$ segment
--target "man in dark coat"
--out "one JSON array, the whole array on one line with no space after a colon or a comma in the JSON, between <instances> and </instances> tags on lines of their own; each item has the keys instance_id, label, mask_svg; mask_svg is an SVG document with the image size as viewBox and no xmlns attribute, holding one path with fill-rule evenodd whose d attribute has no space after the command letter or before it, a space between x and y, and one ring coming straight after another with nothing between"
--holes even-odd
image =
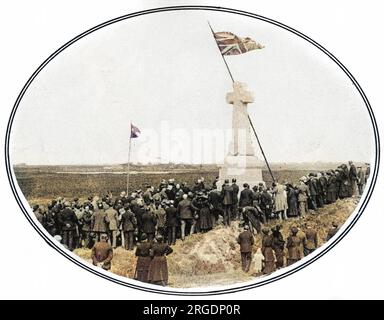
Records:
<instances>
[{"instance_id":1,"label":"man in dark coat","mask_svg":"<svg viewBox=\"0 0 384 320\"><path fill-rule=\"evenodd\" d=\"M234 192L233 187L229 185L229 181L230 180L226 179L223 186L222 187L221 194L223 203L224 225L229 226L230 224L232 213L233 204L234 196Z\"/></svg>"},{"instance_id":2,"label":"man in dark coat","mask_svg":"<svg viewBox=\"0 0 384 320\"><path fill-rule=\"evenodd\" d=\"M239 187L236 182L237 180L234 178L232 178L233 199L232 210L232 219L240 218L239 217L239 211L238 206L239 200L238 196L239 192Z\"/></svg>"},{"instance_id":3,"label":"man in dark coat","mask_svg":"<svg viewBox=\"0 0 384 320\"><path fill-rule=\"evenodd\" d=\"M165 209L166 213L166 219L167 235L168 244L170 244L174 245L176 242L176 229L178 225L178 214L177 209L173 206L173 201L169 201L169 206Z\"/></svg>"},{"instance_id":4,"label":"man in dark coat","mask_svg":"<svg viewBox=\"0 0 384 320\"><path fill-rule=\"evenodd\" d=\"M144 214L142 216L142 232L146 234L149 242L152 242L154 238L156 230L156 223L157 223L156 219L152 213L151 213L149 208L144 209L146 210Z\"/></svg>"},{"instance_id":5,"label":"man in dark coat","mask_svg":"<svg viewBox=\"0 0 384 320\"><path fill-rule=\"evenodd\" d=\"M133 250L134 244L134 230L135 230L137 226L137 222L134 214L130 209L129 211L129 206L126 206L126 208L122 208L118 211L121 215L122 233L123 231L124 237L124 248L127 250Z\"/></svg>"},{"instance_id":6,"label":"man in dark coat","mask_svg":"<svg viewBox=\"0 0 384 320\"><path fill-rule=\"evenodd\" d=\"M244 228L244 232L240 233L237 240L238 244L240 244L240 248L242 264L242 269L245 273L249 271L252 259L252 247L254 243L254 238L252 234L249 229L249 225L245 225Z\"/></svg>"},{"instance_id":7,"label":"man in dark coat","mask_svg":"<svg viewBox=\"0 0 384 320\"><path fill-rule=\"evenodd\" d=\"M308 188L309 188L310 202L311 209L316 210L317 210L317 199L318 191L317 180L314 173L310 173L309 175Z\"/></svg>"},{"instance_id":8,"label":"man in dark coat","mask_svg":"<svg viewBox=\"0 0 384 320\"><path fill-rule=\"evenodd\" d=\"M59 221L61 226L62 234L62 243L67 246L70 251L74 250L75 246L76 228L77 222L78 224L77 218L73 210L70 209L70 204L67 200L64 204L64 208L59 214Z\"/></svg>"},{"instance_id":9,"label":"man in dark coat","mask_svg":"<svg viewBox=\"0 0 384 320\"><path fill-rule=\"evenodd\" d=\"M152 243L146 241L147 237L145 233L144 232L141 236L141 241L137 246L137 248L135 254L137 258L134 279L135 279L142 282L149 282L148 278L150 265L152 259L150 255L150 251L152 247Z\"/></svg>"},{"instance_id":10,"label":"man in dark coat","mask_svg":"<svg viewBox=\"0 0 384 320\"><path fill-rule=\"evenodd\" d=\"M243 185L244 189L242 190L240 194L239 207L242 208L246 207L247 206L252 206L254 198L254 194L252 190L250 190L250 187L248 183L244 183Z\"/></svg>"},{"instance_id":11,"label":"man in dark coat","mask_svg":"<svg viewBox=\"0 0 384 320\"><path fill-rule=\"evenodd\" d=\"M113 257L113 250L111 246L108 242L108 236L104 233L101 237L100 242L95 243L95 244L92 249L92 253L91 255L92 261L94 266L99 266L106 270L110 270L111 266L111 262Z\"/></svg>"},{"instance_id":12,"label":"man in dark coat","mask_svg":"<svg viewBox=\"0 0 384 320\"><path fill-rule=\"evenodd\" d=\"M192 210L191 204L191 200L189 199L187 194L183 194L183 200L181 200L178 204L177 209L181 222L181 239L184 240L185 238L185 229L188 224L190 227L190 234L193 234L195 222L194 217Z\"/></svg>"},{"instance_id":13,"label":"man in dark coat","mask_svg":"<svg viewBox=\"0 0 384 320\"><path fill-rule=\"evenodd\" d=\"M107 233L106 215L102 203L98 203L95 211L92 216L91 224L92 228L92 232L94 233L96 240L96 241L100 241L100 236L103 234Z\"/></svg>"},{"instance_id":14,"label":"man in dark coat","mask_svg":"<svg viewBox=\"0 0 384 320\"><path fill-rule=\"evenodd\" d=\"M327 203L330 204L335 202L337 198L337 180L335 175L332 171L328 171L327 173L328 177L327 184L327 191L326 195Z\"/></svg>"},{"instance_id":15,"label":"man in dark coat","mask_svg":"<svg viewBox=\"0 0 384 320\"><path fill-rule=\"evenodd\" d=\"M263 218L263 223L265 223L270 219L271 219L273 203L273 199L271 194L268 192L266 187L263 187L263 189L260 195L260 208L263 214L262 216Z\"/></svg>"},{"instance_id":16,"label":"man in dark coat","mask_svg":"<svg viewBox=\"0 0 384 320\"><path fill-rule=\"evenodd\" d=\"M213 219L212 223L215 225L219 218L219 215L223 216L223 210L221 194L217 189L212 189L208 194L208 200L211 206L211 211Z\"/></svg>"}]
</instances>

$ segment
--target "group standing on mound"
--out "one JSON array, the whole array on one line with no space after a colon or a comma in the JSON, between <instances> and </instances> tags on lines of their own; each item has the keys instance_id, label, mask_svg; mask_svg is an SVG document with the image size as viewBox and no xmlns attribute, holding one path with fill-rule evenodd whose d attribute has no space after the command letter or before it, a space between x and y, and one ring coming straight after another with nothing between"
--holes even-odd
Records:
<instances>
[{"instance_id":1,"label":"group standing on mound","mask_svg":"<svg viewBox=\"0 0 384 320\"><path fill-rule=\"evenodd\" d=\"M245 226L238 240L241 250L243 271L249 270L252 257L253 233L262 234L263 273L269 273L284 266L285 251L287 251L286 264L290 265L316 249L318 245L316 230L308 225L302 228L295 227L291 229L291 234L285 241L280 232L279 226L271 230L266 226L270 222L298 217L305 217L308 213L316 214L318 209L337 200L362 194L370 172L368 163L365 169L357 167L350 160L349 165L343 164L336 169L316 173L312 172L300 179L298 184L274 182L269 188L262 183L251 187L246 182L241 191L234 177L231 184L227 179L218 191L218 177L209 187L202 176L191 188L186 182L177 183L174 179L164 180L156 187L147 184L145 190L136 190L129 195L122 191L116 198L109 192L103 196L91 196L81 202L77 197L71 201L61 198L54 199L47 207L40 205L33 206L33 211L37 219L50 234L60 240L62 244L70 250L83 247L92 248L92 260L95 265L100 265L109 270L114 248L121 246L127 250L136 250L137 264L135 276L137 280L163 285L167 285L168 275L166 256L172 252L171 246L175 244L177 239L185 240L190 234L207 232L218 225L229 226L235 219ZM333 226L328 237L337 232L337 226Z\"/></svg>"}]
</instances>

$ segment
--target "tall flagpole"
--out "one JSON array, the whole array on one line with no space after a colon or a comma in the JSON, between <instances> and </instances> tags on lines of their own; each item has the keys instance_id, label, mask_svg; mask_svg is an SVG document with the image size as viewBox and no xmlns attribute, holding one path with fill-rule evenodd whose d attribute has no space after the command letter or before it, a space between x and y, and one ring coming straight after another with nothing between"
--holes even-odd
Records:
<instances>
[{"instance_id":1,"label":"tall flagpole","mask_svg":"<svg viewBox=\"0 0 384 320\"><path fill-rule=\"evenodd\" d=\"M262 147L255 129L253 125L252 121L248 113L248 119L252 128L258 144L261 151L264 159L266 163L267 167L272 178L273 182L275 182L275 179L270 168L268 161L265 155ZM207 22L209 27L211 31L217 46L219 50L221 56L225 64L229 74L233 83L235 82L232 74L230 70L226 60L224 56L221 52L220 46L219 45L216 40L214 31L213 30L208 20Z\"/></svg>"},{"instance_id":2,"label":"tall flagpole","mask_svg":"<svg viewBox=\"0 0 384 320\"><path fill-rule=\"evenodd\" d=\"M127 193L127 197L129 194L129 189L130 167L130 161L131 147L132 131L132 125L131 123L131 128L129 142L128 160L127 167L127 179L126 183L127 183L126 187Z\"/></svg>"},{"instance_id":3,"label":"tall flagpole","mask_svg":"<svg viewBox=\"0 0 384 320\"><path fill-rule=\"evenodd\" d=\"M208 20L207 22L209 27L211 31L216 43L219 50L221 56L225 64L229 74L233 83L235 82L232 74L230 70L226 60L224 56L221 52L220 48L216 40L214 31L213 30Z\"/></svg>"}]
</instances>

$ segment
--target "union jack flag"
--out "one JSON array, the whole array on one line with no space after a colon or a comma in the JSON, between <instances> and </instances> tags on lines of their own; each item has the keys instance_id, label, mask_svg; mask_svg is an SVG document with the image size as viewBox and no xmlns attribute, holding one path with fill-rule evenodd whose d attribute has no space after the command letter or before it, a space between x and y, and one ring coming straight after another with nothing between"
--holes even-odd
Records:
<instances>
[{"instance_id":1,"label":"union jack flag","mask_svg":"<svg viewBox=\"0 0 384 320\"><path fill-rule=\"evenodd\" d=\"M214 32L214 36L218 46L223 56L230 55L237 55L245 53L252 50L265 48L260 44L248 37L244 38L239 37L234 34L230 32Z\"/></svg>"},{"instance_id":2,"label":"union jack flag","mask_svg":"<svg viewBox=\"0 0 384 320\"><path fill-rule=\"evenodd\" d=\"M134 126L131 122L131 133L130 138L135 138L139 137L139 135L141 132L138 127Z\"/></svg>"}]
</instances>

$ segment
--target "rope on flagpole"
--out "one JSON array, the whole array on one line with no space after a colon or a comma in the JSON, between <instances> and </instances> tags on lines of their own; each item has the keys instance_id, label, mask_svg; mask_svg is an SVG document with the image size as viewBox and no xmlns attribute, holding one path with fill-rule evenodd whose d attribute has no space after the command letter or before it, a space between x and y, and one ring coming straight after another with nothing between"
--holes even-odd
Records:
<instances>
[{"instance_id":1,"label":"rope on flagpole","mask_svg":"<svg viewBox=\"0 0 384 320\"><path fill-rule=\"evenodd\" d=\"M264 152L257 134L250 117L248 114L248 118L252 128L257 141L260 149L261 151L265 161L270 174L272 178L273 182L275 182L275 179L272 172L269 164Z\"/></svg>"},{"instance_id":2,"label":"rope on flagpole","mask_svg":"<svg viewBox=\"0 0 384 320\"><path fill-rule=\"evenodd\" d=\"M248 113L248 118L254 134L258 143L260 149L262 153L263 157L265 161L270 174L272 178L273 182L275 182L275 179L271 170L270 166L266 157L255 129L253 125L252 121ZM207 22L209 27L211 31L217 46L219 50L221 56L225 64L229 74L233 83L235 82L232 74L230 70L226 60L224 56L221 52L220 48L216 40L214 31L213 30L208 20Z\"/></svg>"}]
</instances>

